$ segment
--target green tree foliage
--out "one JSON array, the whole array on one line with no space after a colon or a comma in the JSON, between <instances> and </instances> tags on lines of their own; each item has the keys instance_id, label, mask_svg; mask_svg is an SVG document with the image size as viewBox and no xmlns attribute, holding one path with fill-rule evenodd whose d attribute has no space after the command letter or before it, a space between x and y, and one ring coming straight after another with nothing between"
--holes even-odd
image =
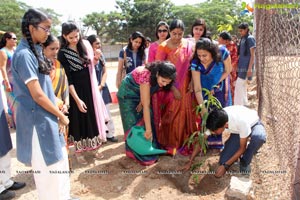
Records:
<instances>
[{"instance_id":1,"label":"green tree foliage","mask_svg":"<svg viewBox=\"0 0 300 200\"><path fill-rule=\"evenodd\" d=\"M62 15L61 15L57 13L52 9L46 8L37 8L40 10L45 13L51 17L52 23L51 34L55 35L56 36L62 35L61 34L61 23L59 19Z\"/></svg>"},{"instance_id":2,"label":"green tree foliage","mask_svg":"<svg viewBox=\"0 0 300 200\"><path fill-rule=\"evenodd\" d=\"M207 30L211 32L211 35L214 39L220 31L227 30L233 34L237 34L237 27L239 23L245 21L252 25L253 14L252 16L247 15L243 16L240 15L241 9L242 11L239 1L235 0L208 0L198 4L193 5L177 6L173 9L173 17L178 18L183 20L186 26L186 34L191 34L191 27L195 19L200 18L205 19L207 26Z\"/></svg>"},{"instance_id":3,"label":"green tree foliage","mask_svg":"<svg viewBox=\"0 0 300 200\"><path fill-rule=\"evenodd\" d=\"M118 8L118 12L112 12L108 14L103 13L94 13L86 16L83 21L85 25L94 29L104 42L109 42L113 43L118 42L122 42L126 43L130 34L135 31L139 31L153 40L155 40L155 28L157 23L162 20L169 22L175 18L183 20L186 26L185 35L191 34L191 27L196 18L202 18L206 21L208 29L211 33L211 37L215 38L220 31L226 30L234 34L238 34L237 28L238 24L244 21L249 23L250 27L252 26L253 15L247 15L241 16L242 7L240 1L236 0L208 0L204 2L192 5L176 6L169 0L116 0L116 8Z\"/></svg>"},{"instance_id":4,"label":"green tree foliage","mask_svg":"<svg viewBox=\"0 0 300 200\"><path fill-rule=\"evenodd\" d=\"M194 19L200 18L199 12L199 8L200 8L199 4L194 4L196 5L189 5L179 6L175 6L173 9L172 18L175 19L181 19L184 23L186 28L185 31L185 35L191 34L191 29L192 23L196 20Z\"/></svg>"},{"instance_id":5,"label":"green tree foliage","mask_svg":"<svg viewBox=\"0 0 300 200\"><path fill-rule=\"evenodd\" d=\"M3 32L10 31L16 33L16 34L19 39L22 35L21 30L21 21L24 14L24 13L31 7L26 4L22 2L19 2L15 0L1 0L0 5L0 30L5 31ZM60 23L59 18L61 15L57 14L53 9L44 8L40 8L40 10L46 13L51 16L53 24L54 27L61 24ZM56 35L57 35L57 31L53 29L52 28L52 33Z\"/></svg>"},{"instance_id":6,"label":"green tree foliage","mask_svg":"<svg viewBox=\"0 0 300 200\"><path fill-rule=\"evenodd\" d=\"M27 8L25 4L18 3L16 0L1 0L0 5L0 30L5 32L10 31L16 33L16 34L19 38L21 35L21 19L23 15L26 8Z\"/></svg>"},{"instance_id":7,"label":"green tree foliage","mask_svg":"<svg viewBox=\"0 0 300 200\"><path fill-rule=\"evenodd\" d=\"M104 43L114 43L117 41L123 40L122 36L123 28L122 23L125 19L125 18L121 13L115 12L111 12L108 14L103 13L105 12L97 13L93 12L93 13L86 15L86 16L83 20L84 26L89 27L90 27L97 32L96 33Z\"/></svg>"},{"instance_id":8,"label":"green tree foliage","mask_svg":"<svg viewBox=\"0 0 300 200\"><path fill-rule=\"evenodd\" d=\"M152 38L154 41L155 37L155 29L158 22L162 20L166 20L165 21L169 19L172 12L173 2L172 4L170 0L135 0L134 3L134 7L131 9L130 14L132 16L130 21L129 22L130 32L138 31L142 32L145 36Z\"/></svg>"}]
</instances>

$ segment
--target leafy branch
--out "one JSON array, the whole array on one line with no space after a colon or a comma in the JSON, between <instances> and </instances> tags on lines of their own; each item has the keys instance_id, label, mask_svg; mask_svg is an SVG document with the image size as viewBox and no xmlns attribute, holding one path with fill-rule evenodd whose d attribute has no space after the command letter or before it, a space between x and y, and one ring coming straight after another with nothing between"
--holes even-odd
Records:
<instances>
[{"instance_id":1,"label":"leafy branch","mask_svg":"<svg viewBox=\"0 0 300 200\"><path fill-rule=\"evenodd\" d=\"M208 90L204 88L202 88L203 92L204 92L203 99L205 99L202 104L196 106L196 115L201 117L201 122L200 126L197 131L193 132L189 138L185 141L183 145L187 145L189 149L191 145L200 145L201 149L201 153L202 153L206 154L207 150L207 142L205 138L205 132L207 131L206 126L206 122L210 111L216 108L221 110L222 106L218 99L212 95L212 93Z\"/></svg>"}]
</instances>

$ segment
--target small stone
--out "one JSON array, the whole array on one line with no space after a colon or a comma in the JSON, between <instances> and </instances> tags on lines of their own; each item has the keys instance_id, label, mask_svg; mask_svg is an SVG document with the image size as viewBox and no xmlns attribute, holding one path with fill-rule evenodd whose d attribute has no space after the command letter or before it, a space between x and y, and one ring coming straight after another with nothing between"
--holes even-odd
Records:
<instances>
[{"instance_id":1,"label":"small stone","mask_svg":"<svg viewBox=\"0 0 300 200\"><path fill-rule=\"evenodd\" d=\"M250 190L252 187L252 181L248 178L242 177L238 177L232 176L231 178L230 185L226 192L226 196L230 198L243 199L247 199L247 197L249 194Z\"/></svg>"},{"instance_id":2,"label":"small stone","mask_svg":"<svg viewBox=\"0 0 300 200\"><path fill-rule=\"evenodd\" d=\"M120 191L122 188L122 186L117 186L117 190Z\"/></svg>"}]
</instances>

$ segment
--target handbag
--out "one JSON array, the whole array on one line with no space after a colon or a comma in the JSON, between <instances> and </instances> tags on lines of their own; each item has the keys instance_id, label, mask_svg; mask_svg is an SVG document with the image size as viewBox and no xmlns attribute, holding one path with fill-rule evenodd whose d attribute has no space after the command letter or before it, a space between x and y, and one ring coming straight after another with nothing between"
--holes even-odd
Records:
<instances>
[{"instance_id":1,"label":"handbag","mask_svg":"<svg viewBox=\"0 0 300 200\"><path fill-rule=\"evenodd\" d=\"M121 76L121 80L123 80L125 78L127 69L127 60L126 49L122 49L124 50L124 64L122 70Z\"/></svg>"}]
</instances>

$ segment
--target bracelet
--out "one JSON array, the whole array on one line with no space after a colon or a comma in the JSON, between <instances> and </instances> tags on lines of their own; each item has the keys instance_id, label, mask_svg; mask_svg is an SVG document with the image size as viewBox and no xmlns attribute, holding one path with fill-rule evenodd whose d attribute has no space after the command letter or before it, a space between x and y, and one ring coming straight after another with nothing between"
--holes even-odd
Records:
<instances>
[{"instance_id":1,"label":"bracelet","mask_svg":"<svg viewBox=\"0 0 300 200\"><path fill-rule=\"evenodd\" d=\"M197 91L194 92L197 93L201 92L201 90L197 90Z\"/></svg>"},{"instance_id":2,"label":"bracelet","mask_svg":"<svg viewBox=\"0 0 300 200\"><path fill-rule=\"evenodd\" d=\"M230 167L231 166L225 163L220 164L223 165L226 171L227 170L230 168Z\"/></svg>"}]
</instances>

